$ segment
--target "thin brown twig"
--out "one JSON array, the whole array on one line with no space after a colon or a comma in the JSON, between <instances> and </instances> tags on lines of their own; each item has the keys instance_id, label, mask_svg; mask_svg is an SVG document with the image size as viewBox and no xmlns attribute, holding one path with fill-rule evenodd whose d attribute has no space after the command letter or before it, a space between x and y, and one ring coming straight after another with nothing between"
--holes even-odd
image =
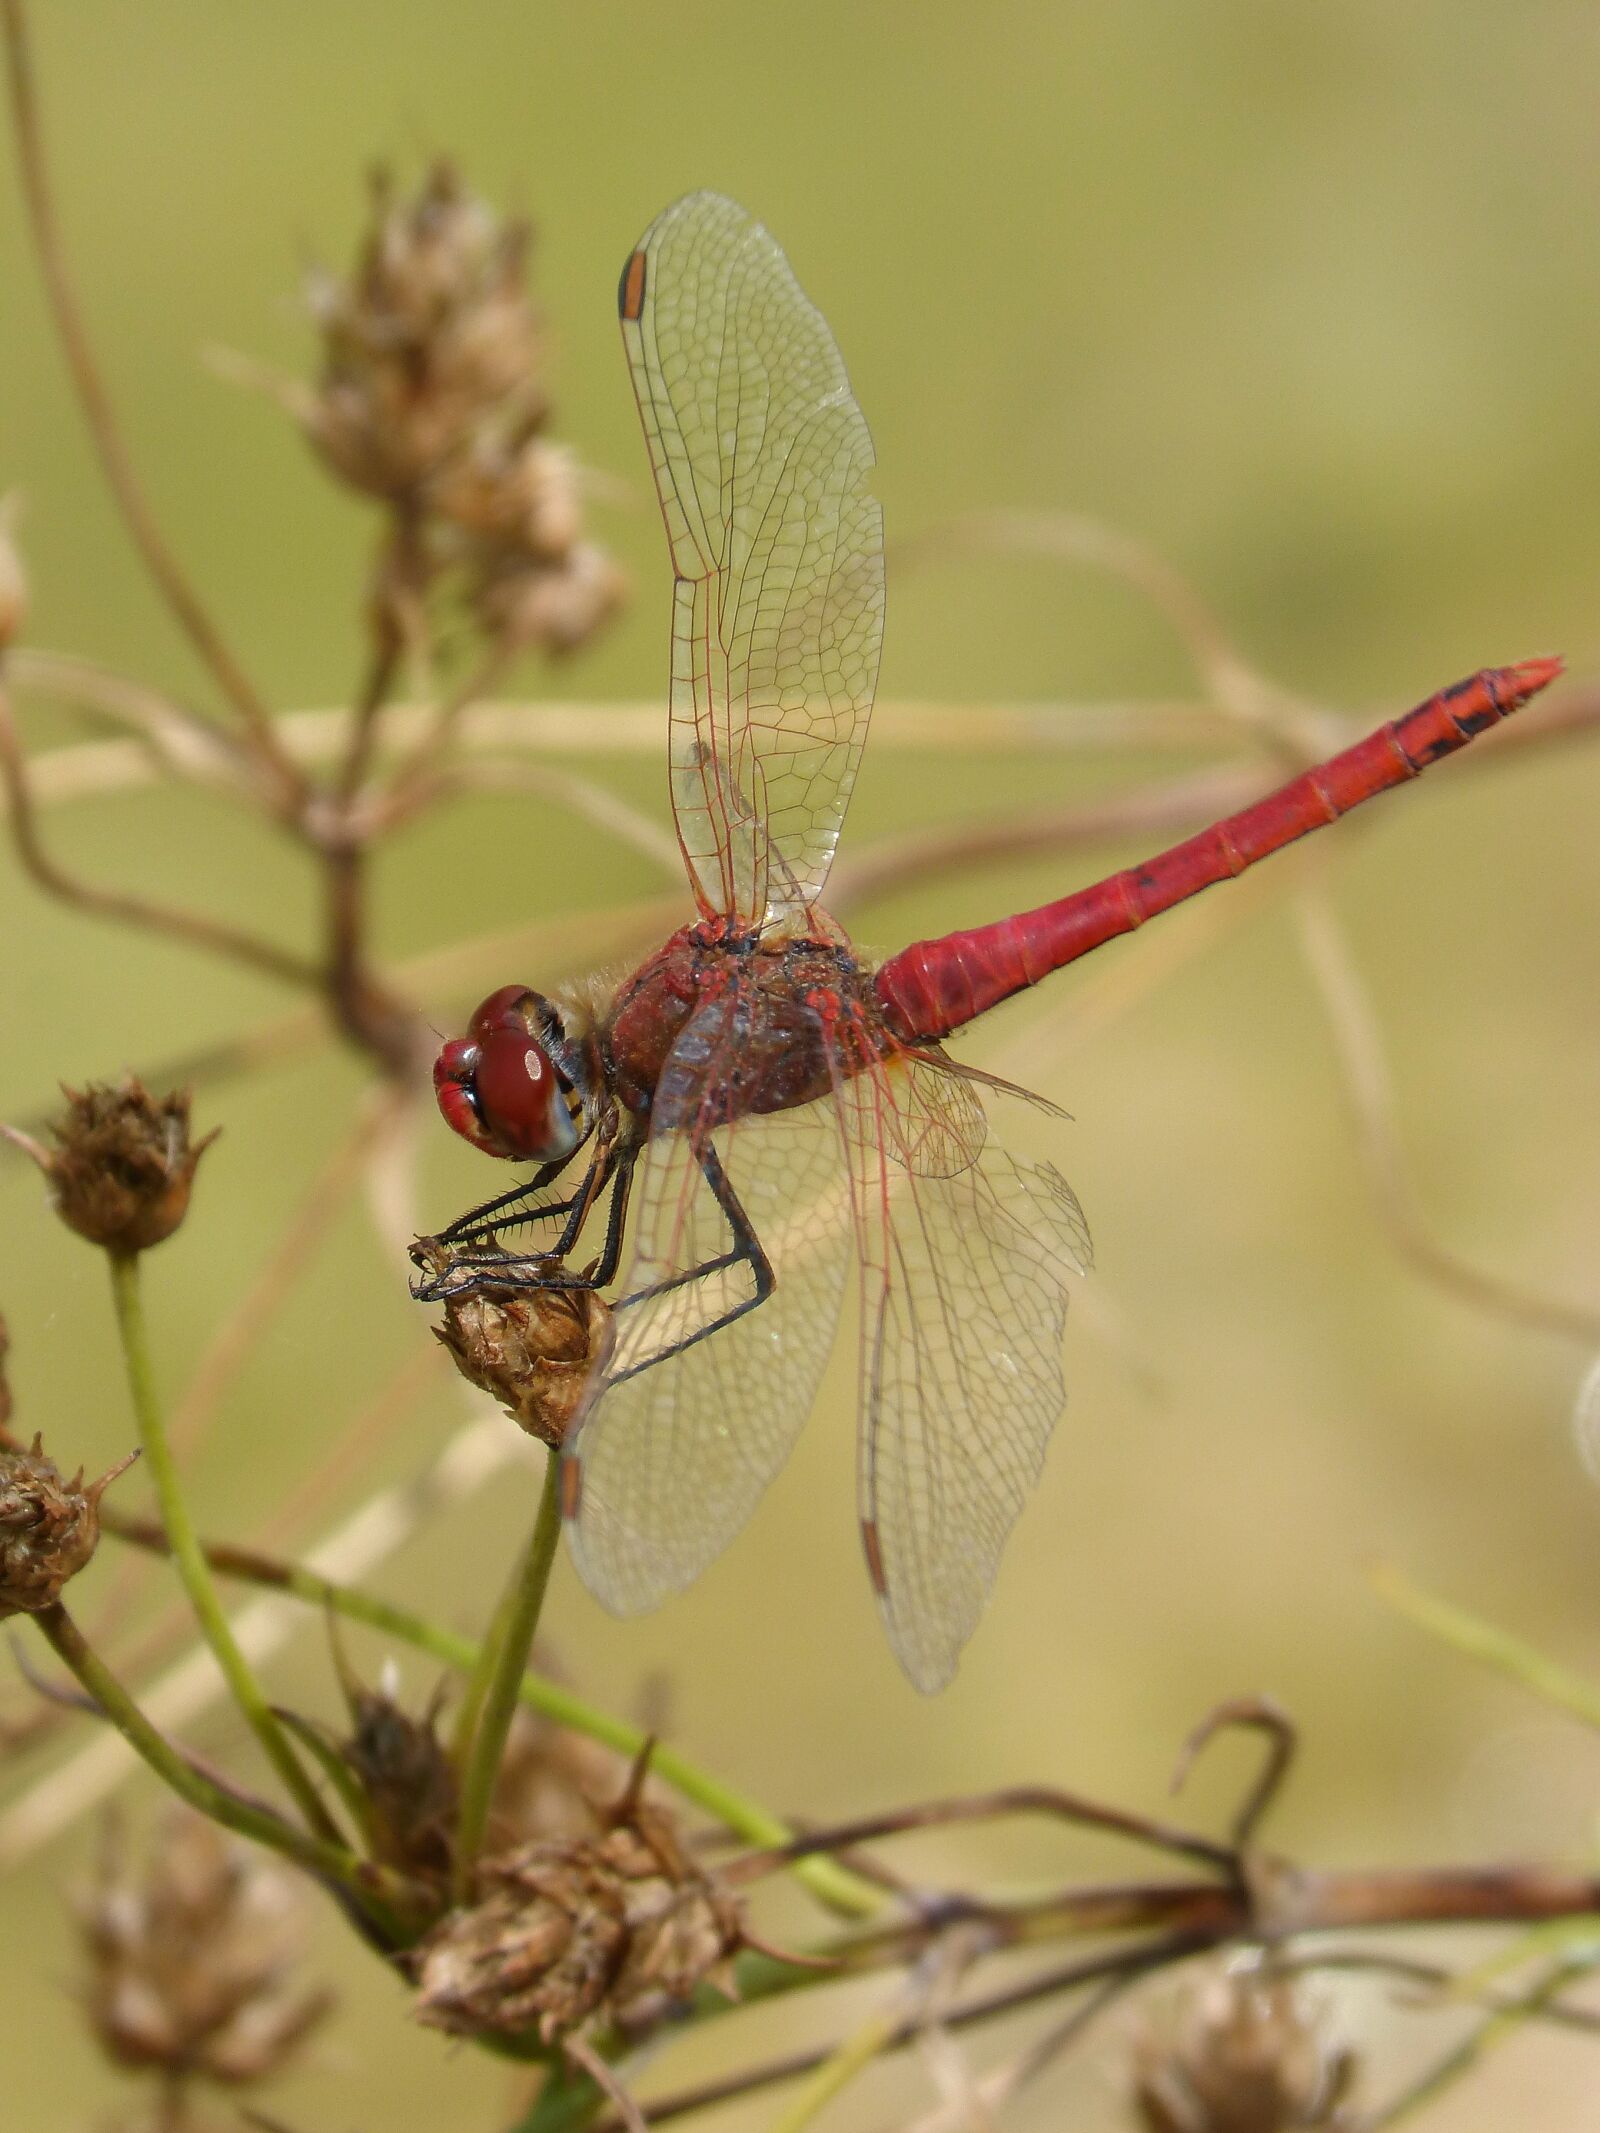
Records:
<instances>
[{"instance_id":1,"label":"thin brown twig","mask_svg":"<svg viewBox=\"0 0 1600 2133\"><path fill-rule=\"evenodd\" d=\"M1111 1807L1053 1787L1021 1786L929 1802L804 1833L785 1844L745 1855L723 1871L731 1882L751 1881L803 1857L849 1849L890 1836L959 1823L1026 1815L1050 1818L1119 1835L1165 1853L1192 1859L1214 1869L1231 1870L1235 1855L1229 1847L1130 1811Z\"/></svg>"},{"instance_id":2,"label":"thin brown twig","mask_svg":"<svg viewBox=\"0 0 1600 2133\"><path fill-rule=\"evenodd\" d=\"M1407 1178L1395 1102L1380 1026L1343 929L1325 893L1306 886L1296 904L1301 947L1330 1028L1372 1194L1385 1227L1397 1249L1430 1280L1473 1305L1531 1329L1574 1340L1591 1349L1600 1341L1600 1311L1509 1283L1470 1264L1432 1234Z\"/></svg>"},{"instance_id":3,"label":"thin brown twig","mask_svg":"<svg viewBox=\"0 0 1600 2133\"><path fill-rule=\"evenodd\" d=\"M279 748L268 708L237 662L162 535L129 456L86 330L62 245L47 172L24 0L0 0L7 53L8 77L21 182L38 260L63 348L102 468L141 556L183 631L240 717L264 775L271 777L279 802L301 793L300 775Z\"/></svg>"},{"instance_id":4,"label":"thin brown twig","mask_svg":"<svg viewBox=\"0 0 1600 2133\"><path fill-rule=\"evenodd\" d=\"M0 780L6 793L12 840L22 867L43 891L74 908L169 937L249 965L281 981L300 987L319 984L320 975L316 965L272 943L194 912L81 882L50 857L39 837L25 759L12 716L8 694L0 678Z\"/></svg>"},{"instance_id":5,"label":"thin brown twig","mask_svg":"<svg viewBox=\"0 0 1600 2133\"><path fill-rule=\"evenodd\" d=\"M19 646L8 652L8 671L17 688L132 728L144 745L140 760L148 766L160 765L183 777L240 793L255 805L260 799L259 778L238 739L155 687L76 656ZM36 789L42 787L40 758L33 763ZM68 758L78 750L53 750L51 759Z\"/></svg>"}]
</instances>

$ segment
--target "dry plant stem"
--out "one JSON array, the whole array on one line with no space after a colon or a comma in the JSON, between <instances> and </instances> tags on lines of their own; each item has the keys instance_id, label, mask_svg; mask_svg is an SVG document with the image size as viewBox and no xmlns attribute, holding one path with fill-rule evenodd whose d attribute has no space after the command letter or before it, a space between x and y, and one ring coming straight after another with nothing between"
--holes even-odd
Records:
<instances>
[{"instance_id":1,"label":"dry plant stem","mask_svg":"<svg viewBox=\"0 0 1600 2133\"><path fill-rule=\"evenodd\" d=\"M1468 1264L1431 1235L1407 1181L1395 1117L1395 1102L1378 1021L1345 936L1324 890L1304 889L1297 906L1302 951L1323 1004L1343 1072L1372 1191L1391 1236L1403 1254L1429 1278L1471 1304L1531 1328L1576 1341L1591 1349L1600 1343L1600 1311L1520 1288Z\"/></svg>"},{"instance_id":2,"label":"dry plant stem","mask_svg":"<svg viewBox=\"0 0 1600 2133\"><path fill-rule=\"evenodd\" d=\"M45 892L78 909L173 937L190 945L228 956L291 985L317 985L321 974L314 964L266 941L195 913L119 892L105 890L77 880L46 854L39 838L27 768L11 712L9 696L0 673L0 780L5 787L12 839L22 868Z\"/></svg>"},{"instance_id":3,"label":"dry plant stem","mask_svg":"<svg viewBox=\"0 0 1600 2133\"><path fill-rule=\"evenodd\" d=\"M85 326L66 263L47 174L23 0L0 0L7 51L9 85L21 181L36 251L62 345L105 476L141 556L180 625L243 722L255 755L283 798L300 793L303 781L279 746L268 709L227 646L161 534L127 452Z\"/></svg>"},{"instance_id":4,"label":"dry plant stem","mask_svg":"<svg viewBox=\"0 0 1600 2133\"><path fill-rule=\"evenodd\" d=\"M174 1561L199 1626L241 1712L314 1833L331 1844L339 1844L339 1831L283 1732L232 1633L190 1519L155 1388L142 1305L138 1254L108 1253L118 1328L139 1434Z\"/></svg>"},{"instance_id":5,"label":"dry plant stem","mask_svg":"<svg viewBox=\"0 0 1600 2133\"><path fill-rule=\"evenodd\" d=\"M1122 1990L1150 1971L1185 1960L1206 1945L1191 1938L1176 1936L1168 1940L1114 1951L1053 1968L1049 1972L969 2001L944 2016L942 2026L953 2031L975 2025L1087 1986ZM823 2064L839 2046L825 2045L799 2051L648 2101L640 2107L648 2125L662 2124L809 2073ZM916 2041L923 2031L921 2022L907 2019L890 2036L885 2051L899 2050ZM540 2133L536 2114L532 2112L513 2133ZM594 2126L593 2133L616 2133L614 2122L605 2119Z\"/></svg>"},{"instance_id":6,"label":"dry plant stem","mask_svg":"<svg viewBox=\"0 0 1600 2133\"><path fill-rule=\"evenodd\" d=\"M479 1708L476 1724L461 1771L461 1798L454 1857L454 1891L458 1901L469 1900L488 1825L494 1789L522 1688L560 1537L560 1455L549 1452L532 1534L478 1666L474 1671L467 1701Z\"/></svg>"},{"instance_id":7,"label":"dry plant stem","mask_svg":"<svg viewBox=\"0 0 1600 2133\"><path fill-rule=\"evenodd\" d=\"M460 1672L470 1675L481 1666L486 1649L387 1600L254 1551L214 1543L206 1548L207 1561L218 1574L289 1595L311 1607L376 1629ZM652 1749L650 1772L746 1842L763 1846L780 1845L792 1835L786 1823L659 1741ZM555 1682L527 1672L518 1683L518 1699L529 1708L634 1760L650 1738L641 1728L600 1711ZM864 1917L880 1909L881 1896L828 1858L799 1861L794 1872L827 1905L852 1917ZM107 1507L101 1514L105 1534L156 1552L167 1552L166 1538L156 1524L129 1519Z\"/></svg>"},{"instance_id":8,"label":"dry plant stem","mask_svg":"<svg viewBox=\"0 0 1600 2133\"><path fill-rule=\"evenodd\" d=\"M78 657L25 647L13 647L8 654L8 668L19 689L133 727L137 743L82 743L51 752L56 762L81 752L93 757L110 748L137 746L140 761L151 776L160 769L259 803L261 778L253 762L235 737L155 688ZM33 764L35 793L40 802L56 796Z\"/></svg>"},{"instance_id":9,"label":"dry plant stem","mask_svg":"<svg viewBox=\"0 0 1600 2133\"><path fill-rule=\"evenodd\" d=\"M1488 2052L1504 2044L1532 2019L1544 2015L1565 1986L1581 1981L1592 1973L1592 1964L1564 1962L1551 1965L1526 1993L1494 2010L1459 2043L1405 2090L1390 2105L1364 2120L1363 2133L1386 2133L1388 2129L1408 2122L1474 2069Z\"/></svg>"},{"instance_id":10,"label":"dry plant stem","mask_svg":"<svg viewBox=\"0 0 1600 2133\"><path fill-rule=\"evenodd\" d=\"M380 716L393 688L407 644L400 618L401 604L419 592L424 563L420 543L420 525L416 507L403 502L395 507L389 534L376 576L373 598L373 651L370 667L355 706L348 747L334 783L339 803L347 807L365 781L375 743Z\"/></svg>"},{"instance_id":11,"label":"dry plant stem","mask_svg":"<svg viewBox=\"0 0 1600 2133\"><path fill-rule=\"evenodd\" d=\"M210 1819L295 1861L318 1879L345 1889L370 1915L390 1915L383 1888L388 1878L364 1867L342 1844L303 1834L266 1809L215 1784L198 1770L152 1725L113 1673L99 1660L63 1606L59 1603L34 1618L57 1654L87 1694L170 1791Z\"/></svg>"}]
</instances>

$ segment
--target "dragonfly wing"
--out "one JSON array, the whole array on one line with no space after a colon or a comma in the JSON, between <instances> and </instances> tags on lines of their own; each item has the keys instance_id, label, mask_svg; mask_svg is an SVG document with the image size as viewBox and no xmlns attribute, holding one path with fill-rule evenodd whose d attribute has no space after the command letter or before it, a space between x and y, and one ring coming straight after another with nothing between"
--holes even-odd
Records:
<instances>
[{"instance_id":1,"label":"dragonfly wing","mask_svg":"<svg viewBox=\"0 0 1600 2133\"><path fill-rule=\"evenodd\" d=\"M835 1333L848 1256L850 1222L839 1137L829 1102L715 1127L715 1098L728 1077L742 1028L737 1004L719 1000L701 1007L686 1025L657 1089L653 1130L635 1182L633 1251L616 1307L616 1344L599 1396L567 1449L575 1468L566 1492L574 1556L585 1583L614 1613L641 1613L689 1584L734 1538L786 1458L811 1409ZM708 1153L745 1214L776 1279L772 1293L757 1303L757 1275L748 1260L729 1260L734 1232L705 1168Z\"/></svg>"},{"instance_id":2,"label":"dragonfly wing","mask_svg":"<svg viewBox=\"0 0 1600 2133\"><path fill-rule=\"evenodd\" d=\"M702 910L776 924L814 900L830 867L866 732L879 661L883 610L882 511L864 487L874 462L871 440L831 333L765 229L732 201L705 191L682 199L656 219L625 266L619 293L622 330L676 572L671 687L670 777L680 840Z\"/></svg>"},{"instance_id":3,"label":"dragonfly wing","mask_svg":"<svg viewBox=\"0 0 1600 2133\"><path fill-rule=\"evenodd\" d=\"M913 1684L930 1693L946 1685L986 1603L1007 1537L1040 1472L1049 1437L1064 1404L1061 1348L1070 1281L1088 1266L1088 1235L1076 1199L1052 1166L1019 1163L972 1122L982 1115L971 1090L930 1063L900 1062L842 1085L862 1274L861 1422L858 1483L864 1547L891 1643Z\"/></svg>"}]
</instances>

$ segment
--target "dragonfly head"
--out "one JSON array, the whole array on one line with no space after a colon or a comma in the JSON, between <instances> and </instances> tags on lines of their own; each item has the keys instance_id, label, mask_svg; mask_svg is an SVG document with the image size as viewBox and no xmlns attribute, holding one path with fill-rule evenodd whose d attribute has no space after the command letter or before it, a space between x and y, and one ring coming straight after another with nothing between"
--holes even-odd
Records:
<instances>
[{"instance_id":1,"label":"dragonfly head","mask_svg":"<svg viewBox=\"0 0 1600 2133\"><path fill-rule=\"evenodd\" d=\"M588 1047L569 1033L559 1007L539 993L513 984L490 995L474 1012L466 1035L445 1042L435 1063L433 1079L439 1110L453 1130L485 1152L499 1158L543 1164L565 1160L583 1143L595 1125L598 1093Z\"/></svg>"}]
</instances>

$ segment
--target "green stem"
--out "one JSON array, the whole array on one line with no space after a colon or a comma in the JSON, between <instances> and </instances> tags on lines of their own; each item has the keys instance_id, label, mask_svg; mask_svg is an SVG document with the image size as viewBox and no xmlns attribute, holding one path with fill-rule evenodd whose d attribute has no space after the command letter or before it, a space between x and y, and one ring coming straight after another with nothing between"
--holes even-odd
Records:
<instances>
[{"instance_id":1,"label":"green stem","mask_svg":"<svg viewBox=\"0 0 1600 2133\"><path fill-rule=\"evenodd\" d=\"M156 1392L141 1295L138 1254L114 1252L108 1254L117 1321L140 1439L170 1545L171 1555L201 1630L239 1708L314 1833L332 1846L342 1843L339 1830L272 1713L263 1692L231 1631L189 1514Z\"/></svg>"},{"instance_id":2,"label":"green stem","mask_svg":"<svg viewBox=\"0 0 1600 2133\"><path fill-rule=\"evenodd\" d=\"M304 1834L265 1808L229 1792L194 1768L151 1722L118 1679L95 1654L65 1608L59 1602L34 1617L52 1647L88 1695L140 1757L173 1793L210 1819L289 1858L319 1878L344 1888L371 1917L402 1939L406 1936L383 1889L390 1877L365 1865L343 1846ZM403 1903L404 1887L388 1889L387 1896Z\"/></svg>"},{"instance_id":3,"label":"green stem","mask_svg":"<svg viewBox=\"0 0 1600 2133\"><path fill-rule=\"evenodd\" d=\"M204 1552L217 1574L288 1595L309 1606L375 1629L469 1676L480 1666L484 1652L473 1640L435 1624L394 1603L296 1565L241 1548L212 1543ZM784 1845L796 1835L791 1826L667 1745L658 1743L652 1751L651 1772L747 1843L764 1848ZM525 1673L517 1687L522 1704L555 1722L587 1736L631 1760L642 1750L648 1737L643 1730L592 1706L564 1687L534 1673ZM868 1917L881 1908L882 1896L864 1881L823 1856L798 1860L791 1869L821 1902L849 1917ZM104 1531L131 1544L163 1552L167 1544L158 1529L108 1509L101 1512Z\"/></svg>"},{"instance_id":4,"label":"green stem","mask_svg":"<svg viewBox=\"0 0 1600 2133\"><path fill-rule=\"evenodd\" d=\"M487 1832L494 1790L529 1660L560 1537L560 1459L550 1451L533 1530L504 1605L497 1612L493 1633L475 1667L469 1699L481 1698L481 1708L463 1770L455 1859L455 1894L458 1902L469 1899L477 1861Z\"/></svg>"},{"instance_id":5,"label":"green stem","mask_svg":"<svg viewBox=\"0 0 1600 2133\"><path fill-rule=\"evenodd\" d=\"M1388 1565L1377 1566L1371 1573L1371 1583L1380 1597L1423 1629L1470 1658L1517 1682L1521 1687L1591 1727L1600 1727L1600 1687L1562 1666L1528 1642L1438 1596Z\"/></svg>"}]
</instances>

